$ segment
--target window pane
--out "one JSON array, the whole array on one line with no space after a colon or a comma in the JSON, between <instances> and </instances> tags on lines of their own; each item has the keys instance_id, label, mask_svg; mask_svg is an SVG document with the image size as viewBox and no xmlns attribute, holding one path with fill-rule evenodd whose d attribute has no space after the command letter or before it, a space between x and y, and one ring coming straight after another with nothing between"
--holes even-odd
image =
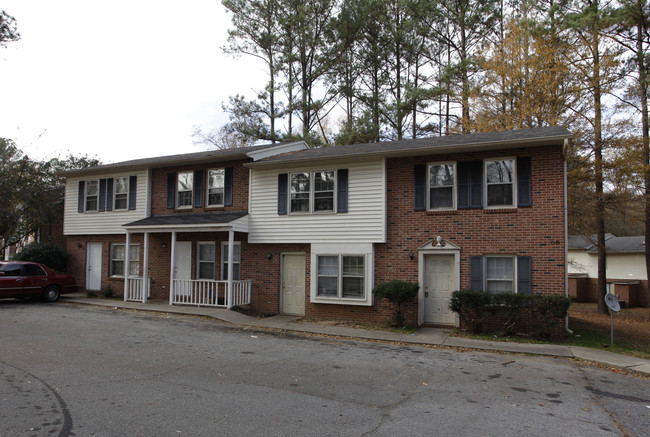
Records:
<instances>
[{"instance_id":1,"label":"window pane","mask_svg":"<svg viewBox=\"0 0 650 437\"><path fill-rule=\"evenodd\" d=\"M0 269L4 274L4 276L21 276L21 266L16 264L7 264L0 268Z\"/></svg>"},{"instance_id":2,"label":"window pane","mask_svg":"<svg viewBox=\"0 0 650 437\"><path fill-rule=\"evenodd\" d=\"M189 172L184 172L186 173L179 173L178 176L178 191L190 191L192 190L193 180L193 173Z\"/></svg>"},{"instance_id":3,"label":"window pane","mask_svg":"<svg viewBox=\"0 0 650 437\"><path fill-rule=\"evenodd\" d=\"M139 260L139 245L131 245L129 259L133 261L134 260Z\"/></svg>"},{"instance_id":4,"label":"window pane","mask_svg":"<svg viewBox=\"0 0 650 437\"><path fill-rule=\"evenodd\" d=\"M305 193L303 192L309 193L310 187L310 180L309 173L298 173L294 174L291 174L291 194L298 193Z\"/></svg>"},{"instance_id":5,"label":"window pane","mask_svg":"<svg viewBox=\"0 0 650 437\"><path fill-rule=\"evenodd\" d=\"M454 164L442 164L440 165L434 165L430 166L430 187L453 186L454 184Z\"/></svg>"},{"instance_id":6,"label":"window pane","mask_svg":"<svg viewBox=\"0 0 650 437\"><path fill-rule=\"evenodd\" d=\"M89 211L97 211L98 207L98 201L97 196L93 196L95 197L88 197L86 200L86 210Z\"/></svg>"},{"instance_id":7,"label":"window pane","mask_svg":"<svg viewBox=\"0 0 650 437\"><path fill-rule=\"evenodd\" d=\"M115 197L115 208L116 210L123 209L127 209L127 194L116 194Z\"/></svg>"},{"instance_id":8,"label":"window pane","mask_svg":"<svg viewBox=\"0 0 650 437\"><path fill-rule=\"evenodd\" d=\"M139 260L137 261L130 261L130 266L129 275L132 276L139 276L139 267L140 265Z\"/></svg>"},{"instance_id":9,"label":"window pane","mask_svg":"<svg viewBox=\"0 0 650 437\"><path fill-rule=\"evenodd\" d=\"M191 191L188 191L184 192L179 192L178 195L178 206L191 206L192 202L192 193Z\"/></svg>"},{"instance_id":10,"label":"window pane","mask_svg":"<svg viewBox=\"0 0 650 437\"><path fill-rule=\"evenodd\" d=\"M292 194L291 203L291 212L309 212L309 193L305 193L303 194Z\"/></svg>"},{"instance_id":11,"label":"window pane","mask_svg":"<svg viewBox=\"0 0 650 437\"><path fill-rule=\"evenodd\" d=\"M513 292L513 281L493 281L487 280L487 291L491 293Z\"/></svg>"},{"instance_id":12,"label":"window pane","mask_svg":"<svg viewBox=\"0 0 650 437\"><path fill-rule=\"evenodd\" d=\"M98 181L88 181L86 191L86 195L89 196L96 196L98 193Z\"/></svg>"},{"instance_id":13,"label":"window pane","mask_svg":"<svg viewBox=\"0 0 650 437\"><path fill-rule=\"evenodd\" d=\"M199 279L214 279L214 264L210 262L200 262L199 265Z\"/></svg>"},{"instance_id":14,"label":"window pane","mask_svg":"<svg viewBox=\"0 0 650 437\"><path fill-rule=\"evenodd\" d=\"M113 275L120 276L124 276L124 262L120 260L113 260L111 263L111 274Z\"/></svg>"},{"instance_id":15,"label":"window pane","mask_svg":"<svg viewBox=\"0 0 650 437\"><path fill-rule=\"evenodd\" d=\"M488 206L496 206L500 205L509 206L513 205L513 188L512 184L498 184L494 185L487 185L487 202Z\"/></svg>"},{"instance_id":16,"label":"window pane","mask_svg":"<svg viewBox=\"0 0 650 437\"><path fill-rule=\"evenodd\" d=\"M24 276L46 276L45 272L40 266L31 264L27 264L25 265L24 266Z\"/></svg>"},{"instance_id":17,"label":"window pane","mask_svg":"<svg viewBox=\"0 0 650 437\"><path fill-rule=\"evenodd\" d=\"M430 208L434 209L439 208L453 208L453 187L444 187L440 188L430 188Z\"/></svg>"},{"instance_id":18,"label":"window pane","mask_svg":"<svg viewBox=\"0 0 650 437\"><path fill-rule=\"evenodd\" d=\"M113 247L112 259L115 260L124 260L125 248L126 247L122 244L114 244Z\"/></svg>"},{"instance_id":19,"label":"window pane","mask_svg":"<svg viewBox=\"0 0 650 437\"><path fill-rule=\"evenodd\" d=\"M324 276L326 277L318 276L317 293L318 296L337 297L338 293L337 292L337 288L338 277L330 277Z\"/></svg>"},{"instance_id":20,"label":"window pane","mask_svg":"<svg viewBox=\"0 0 650 437\"><path fill-rule=\"evenodd\" d=\"M214 262L215 260L215 246L212 244L200 244L199 247L199 261Z\"/></svg>"},{"instance_id":21,"label":"window pane","mask_svg":"<svg viewBox=\"0 0 650 437\"><path fill-rule=\"evenodd\" d=\"M115 193L118 194L124 194L128 193L128 180L125 176L121 178L115 178Z\"/></svg>"},{"instance_id":22,"label":"window pane","mask_svg":"<svg viewBox=\"0 0 650 437\"><path fill-rule=\"evenodd\" d=\"M325 192L315 193L314 197L314 211L333 211L334 207L334 195L333 191L331 192Z\"/></svg>"},{"instance_id":23,"label":"window pane","mask_svg":"<svg viewBox=\"0 0 650 437\"><path fill-rule=\"evenodd\" d=\"M343 256L343 276L357 276L364 277L364 256Z\"/></svg>"},{"instance_id":24,"label":"window pane","mask_svg":"<svg viewBox=\"0 0 650 437\"><path fill-rule=\"evenodd\" d=\"M318 256L318 275L338 276L338 256Z\"/></svg>"},{"instance_id":25,"label":"window pane","mask_svg":"<svg viewBox=\"0 0 650 437\"><path fill-rule=\"evenodd\" d=\"M223 188L224 186L224 177L225 171L222 169L218 170L210 170L209 173L209 188Z\"/></svg>"},{"instance_id":26,"label":"window pane","mask_svg":"<svg viewBox=\"0 0 650 437\"><path fill-rule=\"evenodd\" d=\"M334 191L334 171L327 171L325 172L315 172L314 179L315 191Z\"/></svg>"},{"instance_id":27,"label":"window pane","mask_svg":"<svg viewBox=\"0 0 650 437\"><path fill-rule=\"evenodd\" d=\"M493 279L507 279L512 280L514 277L513 258L507 257L486 257L486 275L488 280Z\"/></svg>"},{"instance_id":28,"label":"window pane","mask_svg":"<svg viewBox=\"0 0 650 437\"><path fill-rule=\"evenodd\" d=\"M362 298L364 295L364 276L365 272L364 265L364 256L343 256L342 297L355 298Z\"/></svg>"},{"instance_id":29,"label":"window pane","mask_svg":"<svg viewBox=\"0 0 650 437\"><path fill-rule=\"evenodd\" d=\"M343 277L343 285L342 296L349 298L364 298L364 292L363 288L364 278L350 277Z\"/></svg>"},{"instance_id":30,"label":"window pane","mask_svg":"<svg viewBox=\"0 0 650 437\"><path fill-rule=\"evenodd\" d=\"M487 183L512 183L514 180L514 160L498 160L494 161L487 161L486 165Z\"/></svg>"}]
</instances>

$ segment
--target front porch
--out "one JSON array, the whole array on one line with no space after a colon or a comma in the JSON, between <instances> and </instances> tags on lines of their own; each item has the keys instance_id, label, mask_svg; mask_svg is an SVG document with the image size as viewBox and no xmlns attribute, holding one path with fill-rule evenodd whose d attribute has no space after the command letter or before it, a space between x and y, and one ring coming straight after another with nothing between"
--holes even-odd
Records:
<instances>
[{"instance_id":1,"label":"front porch","mask_svg":"<svg viewBox=\"0 0 650 437\"><path fill-rule=\"evenodd\" d=\"M233 267L238 261L235 251L236 243L234 237L235 232L248 232L248 220L246 212L224 213L216 213L180 214L173 214L162 216L155 216L124 225L126 229L126 247L131 247L132 234L141 234L143 244L142 275L137 277L130 275L129 269L125 269L124 288L124 301L146 303L151 294L150 261L150 234L170 234L169 265L169 305L187 305L201 307L231 308L235 306L247 305L251 303L252 280L239 278ZM214 270L207 276L197 267L192 270L192 244L179 238L179 234L204 235L208 233L224 233L228 234L227 245L224 240L224 258L235 261L226 263L220 280L214 278ZM215 248L217 244L207 242Z\"/></svg>"}]
</instances>

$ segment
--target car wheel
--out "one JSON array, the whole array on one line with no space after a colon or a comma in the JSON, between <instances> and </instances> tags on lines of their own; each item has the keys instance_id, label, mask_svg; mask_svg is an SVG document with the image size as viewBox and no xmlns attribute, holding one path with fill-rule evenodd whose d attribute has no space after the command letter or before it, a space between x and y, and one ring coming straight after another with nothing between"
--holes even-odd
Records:
<instances>
[{"instance_id":1,"label":"car wheel","mask_svg":"<svg viewBox=\"0 0 650 437\"><path fill-rule=\"evenodd\" d=\"M58 287L54 285L49 285L51 286L46 287L43 293L43 299L48 302L54 302L58 300L60 293L60 291Z\"/></svg>"}]
</instances>

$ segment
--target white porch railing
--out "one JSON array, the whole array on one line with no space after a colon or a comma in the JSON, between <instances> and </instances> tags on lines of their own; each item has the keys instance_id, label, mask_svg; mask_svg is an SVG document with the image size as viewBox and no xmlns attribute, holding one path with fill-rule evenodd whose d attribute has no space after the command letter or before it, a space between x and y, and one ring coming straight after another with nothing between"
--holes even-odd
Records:
<instances>
[{"instance_id":1,"label":"white porch railing","mask_svg":"<svg viewBox=\"0 0 650 437\"><path fill-rule=\"evenodd\" d=\"M125 300L130 301L136 301L143 302L144 284L144 278L140 277L128 277L128 289L126 297L125 295ZM147 290L150 290L151 277L148 278L148 285ZM150 296L150 291L147 292L147 298L151 297Z\"/></svg>"},{"instance_id":2,"label":"white porch railing","mask_svg":"<svg viewBox=\"0 0 650 437\"><path fill-rule=\"evenodd\" d=\"M251 296L252 280L245 280L233 281L232 305L228 305L228 281L204 280L196 280L174 279L172 283L171 298L170 300L171 304L182 304L202 306L210 306L227 308L231 306L246 305L251 303Z\"/></svg>"}]
</instances>

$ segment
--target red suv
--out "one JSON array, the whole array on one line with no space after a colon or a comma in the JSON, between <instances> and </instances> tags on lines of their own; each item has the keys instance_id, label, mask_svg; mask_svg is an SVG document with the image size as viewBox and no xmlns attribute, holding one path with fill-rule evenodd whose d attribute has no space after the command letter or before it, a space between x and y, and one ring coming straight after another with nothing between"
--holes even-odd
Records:
<instances>
[{"instance_id":1,"label":"red suv","mask_svg":"<svg viewBox=\"0 0 650 437\"><path fill-rule=\"evenodd\" d=\"M45 265L30 262L16 261L0 261L0 298L42 297L42 299L48 302L54 302L58 300L60 294L76 292L78 288L75 277L67 274L57 274Z\"/></svg>"}]
</instances>

